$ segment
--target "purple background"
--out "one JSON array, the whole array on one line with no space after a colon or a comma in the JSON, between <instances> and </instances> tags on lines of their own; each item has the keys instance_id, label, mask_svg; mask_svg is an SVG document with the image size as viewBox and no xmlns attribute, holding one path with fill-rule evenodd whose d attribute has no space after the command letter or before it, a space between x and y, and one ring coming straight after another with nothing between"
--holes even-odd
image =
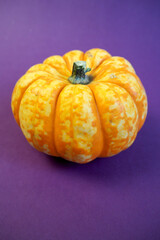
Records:
<instances>
[{"instance_id":1,"label":"purple background","mask_svg":"<svg viewBox=\"0 0 160 240\"><path fill-rule=\"evenodd\" d=\"M126 0L118 1L85 0L49 1L45 0L37 1L30 0L24 1L15 1L0 0L0 116L1 120L0 129L0 239L5 240L65 240L106 240L160 240L160 120L159 95L160 81L159 77L160 61L160 4L159 0L141 1L137 0L131 1ZM10 107L11 93L16 82L30 66L41 62L46 58L52 55L58 54L62 55L66 52L75 49L84 51L96 47L106 49L113 55L122 56L131 61L147 92L149 104L149 110L146 122L133 145L127 150L114 157L106 159L98 159L86 165L79 165L56 158L51 157L37 151L30 147L13 118Z\"/></svg>"}]
</instances>

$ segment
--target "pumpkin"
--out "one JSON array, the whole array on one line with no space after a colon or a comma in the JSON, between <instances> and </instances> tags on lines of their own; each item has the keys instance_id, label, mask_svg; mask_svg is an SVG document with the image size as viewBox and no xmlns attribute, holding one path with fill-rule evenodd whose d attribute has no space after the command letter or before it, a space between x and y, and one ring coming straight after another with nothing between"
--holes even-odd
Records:
<instances>
[{"instance_id":1,"label":"pumpkin","mask_svg":"<svg viewBox=\"0 0 160 240\"><path fill-rule=\"evenodd\" d=\"M98 157L110 157L128 148L134 141L138 132L143 125L147 114L147 98L144 88L133 67L125 58L114 56L112 57L106 50L95 48L97 49L91 49L84 53L78 50L71 51L62 56L57 55L47 58L43 63L32 66L17 82L13 91L11 103L13 114L24 135L30 144L38 150L53 156L61 157L67 160L79 163L86 163L91 161Z\"/></svg>"}]
</instances>

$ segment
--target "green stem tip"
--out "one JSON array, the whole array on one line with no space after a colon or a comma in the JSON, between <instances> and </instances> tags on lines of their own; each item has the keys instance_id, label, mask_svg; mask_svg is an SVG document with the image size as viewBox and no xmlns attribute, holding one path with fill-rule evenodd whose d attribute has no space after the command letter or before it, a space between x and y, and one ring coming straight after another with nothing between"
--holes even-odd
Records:
<instances>
[{"instance_id":1,"label":"green stem tip","mask_svg":"<svg viewBox=\"0 0 160 240\"><path fill-rule=\"evenodd\" d=\"M77 61L73 63L73 67L72 74L68 79L72 84L89 84L91 80L91 76L86 75L84 74L92 70L90 69L92 68L86 68L86 62L84 61Z\"/></svg>"}]
</instances>

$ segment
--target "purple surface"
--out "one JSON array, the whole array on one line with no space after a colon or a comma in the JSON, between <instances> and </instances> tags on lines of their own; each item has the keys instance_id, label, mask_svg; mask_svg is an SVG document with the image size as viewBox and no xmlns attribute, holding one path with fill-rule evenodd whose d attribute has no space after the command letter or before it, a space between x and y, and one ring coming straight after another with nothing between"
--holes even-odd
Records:
<instances>
[{"instance_id":1,"label":"purple surface","mask_svg":"<svg viewBox=\"0 0 160 240\"><path fill-rule=\"evenodd\" d=\"M79 240L83 239L92 240L151 240L160 240L160 126L159 93L160 81L159 77L160 61L160 14L160 1L154 1L83 1L48 1L44 0L38 1L14 1L0 0L0 116L1 120L0 131L0 239L5 240L54 240ZM66 52L75 49L85 51L94 47L99 47L107 50L113 55L122 56L131 61L147 92L149 104L149 110L146 123L138 135L134 144L127 150L114 157L106 159L98 159L86 165L80 165L68 162L61 159L50 157L31 148L13 119L10 106L11 93L16 82L31 65L42 62L46 58L52 55L58 54L62 55Z\"/></svg>"}]
</instances>

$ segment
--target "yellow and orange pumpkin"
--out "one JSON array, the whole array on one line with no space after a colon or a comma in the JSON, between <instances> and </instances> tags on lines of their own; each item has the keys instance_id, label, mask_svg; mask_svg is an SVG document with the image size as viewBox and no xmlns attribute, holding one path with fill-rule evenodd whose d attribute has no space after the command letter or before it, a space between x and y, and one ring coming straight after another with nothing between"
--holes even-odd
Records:
<instances>
[{"instance_id":1,"label":"yellow and orange pumpkin","mask_svg":"<svg viewBox=\"0 0 160 240\"><path fill-rule=\"evenodd\" d=\"M100 49L91 49L84 53L78 50L68 52L63 57L58 55L47 58L43 63L32 66L19 80L16 84L13 92L11 105L14 116L29 143L38 150L54 156L58 156L70 161L81 163L89 162L98 157L108 157L117 154L123 150L128 148L134 141L138 132L143 125L147 114L147 98L144 88L133 67L127 60L121 57L112 57L107 51Z\"/></svg>"}]
</instances>

